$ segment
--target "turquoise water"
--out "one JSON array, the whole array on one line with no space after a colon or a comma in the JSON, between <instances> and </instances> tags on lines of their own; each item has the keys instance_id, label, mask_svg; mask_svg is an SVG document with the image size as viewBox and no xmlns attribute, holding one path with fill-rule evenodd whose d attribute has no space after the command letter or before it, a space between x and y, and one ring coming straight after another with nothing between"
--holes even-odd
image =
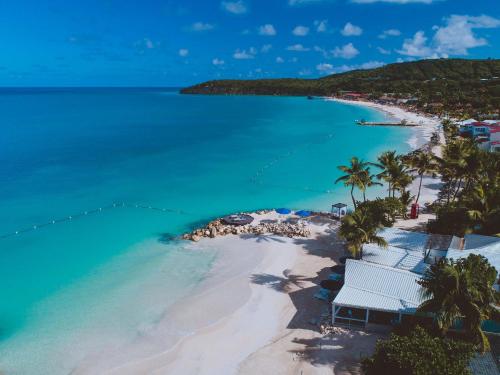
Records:
<instances>
[{"instance_id":1,"label":"turquoise water","mask_svg":"<svg viewBox=\"0 0 500 375\"><path fill-rule=\"evenodd\" d=\"M346 163L353 154L370 160L387 148L406 151L411 129L359 127L354 124L354 119L381 120L383 115L367 109L319 100L285 97L223 97L185 96L169 90L149 89L6 90L0 91L0 182L0 237L0 272L0 371L23 374L64 374L90 353L109 345L122 345L152 328L167 309L201 280L214 260L214 254L189 251L185 243L171 239L201 222L230 212L280 206L327 210L331 203L349 200L347 190L332 183L340 175L335 166ZM10 235L43 222L49 225L15 235ZM127 206L107 207L114 202L124 202ZM160 209L135 208L136 204ZM72 220L56 221L71 216Z\"/></svg>"}]
</instances>

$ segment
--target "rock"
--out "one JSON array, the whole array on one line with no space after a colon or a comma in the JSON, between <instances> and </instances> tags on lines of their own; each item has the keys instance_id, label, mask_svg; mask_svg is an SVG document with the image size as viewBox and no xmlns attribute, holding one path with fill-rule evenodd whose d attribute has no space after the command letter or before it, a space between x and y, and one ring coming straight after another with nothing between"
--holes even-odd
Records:
<instances>
[{"instance_id":1,"label":"rock","mask_svg":"<svg viewBox=\"0 0 500 375\"><path fill-rule=\"evenodd\" d=\"M195 242L201 241L199 240L201 239L198 235L194 234L196 235L192 235L191 240Z\"/></svg>"}]
</instances>

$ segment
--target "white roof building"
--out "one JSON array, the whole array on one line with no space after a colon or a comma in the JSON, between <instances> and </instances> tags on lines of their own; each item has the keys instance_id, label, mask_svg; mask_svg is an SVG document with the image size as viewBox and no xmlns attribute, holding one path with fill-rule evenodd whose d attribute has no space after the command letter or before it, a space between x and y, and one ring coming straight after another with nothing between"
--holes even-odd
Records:
<instances>
[{"instance_id":1,"label":"white roof building","mask_svg":"<svg viewBox=\"0 0 500 375\"><path fill-rule=\"evenodd\" d=\"M348 320L351 324L353 320L362 323L368 323L370 310L397 314L401 319L401 314L413 314L422 301L421 288L417 281L421 279L420 275L412 272L372 263L361 260L350 260L346 261L346 269L344 285L333 301L333 323ZM365 310L365 315L357 318L342 313L342 308L352 308Z\"/></svg>"},{"instance_id":2,"label":"white roof building","mask_svg":"<svg viewBox=\"0 0 500 375\"><path fill-rule=\"evenodd\" d=\"M478 254L487 258L500 274L500 238L488 236L474 235L466 235L464 240L451 236L432 235L393 228L386 228L378 233L388 242L388 248L382 248L374 244L367 244L363 246L363 260L347 260L345 269L344 284L333 301L333 315L332 319L334 324L349 324L364 325L368 323L379 323L383 320L385 324L395 321L400 321L405 314L414 314L419 306L423 301L422 289L418 282L431 263L440 258L445 257L455 259L465 258L472 254Z\"/></svg>"},{"instance_id":3,"label":"white roof building","mask_svg":"<svg viewBox=\"0 0 500 375\"><path fill-rule=\"evenodd\" d=\"M373 244L368 244L363 247L363 261L391 267L394 268L409 271L420 274L423 274L429 265L425 263L425 255L423 250L413 250L405 249L393 246L389 246L385 249Z\"/></svg>"}]
</instances>

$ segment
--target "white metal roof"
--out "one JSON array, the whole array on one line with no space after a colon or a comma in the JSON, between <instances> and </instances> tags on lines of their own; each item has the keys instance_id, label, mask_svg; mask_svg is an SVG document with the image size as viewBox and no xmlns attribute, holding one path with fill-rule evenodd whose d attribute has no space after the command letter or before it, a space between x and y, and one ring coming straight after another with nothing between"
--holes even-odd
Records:
<instances>
[{"instance_id":1,"label":"white metal roof","mask_svg":"<svg viewBox=\"0 0 500 375\"><path fill-rule=\"evenodd\" d=\"M395 312L403 312L410 313L415 311L422 301L421 292L421 287L416 282L422 277L415 273L407 271L363 261L349 259L346 263L345 284L332 302L336 305L358 308L367 308L375 310Z\"/></svg>"},{"instance_id":2,"label":"white metal roof","mask_svg":"<svg viewBox=\"0 0 500 375\"><path fill-rule=\"evenodd\" d=\"M426 233L407 231L396 228L383 228L379 233L388 243L391 246L397 247L410 250L417 251L424 251L429 237Z\"/></svg>"},{"instance_id":3,"label":"white metal roof","mask_svg":"<svg viewBox=\"0 0 500 375\"><path fill-rule=\"evenodd\" d=\"M389 246L385 249L373 244L367 244L363 246L363 260L369 262L409 271L421 274L424 273L428 266L424 261L424 251L420 250L411 250L400 248L393 246Z\"/></svg>"},{"instance_id":4,"label":"white metal roof","mask_svg":"<svg viewBox=\"0 0 500 375\"><path fill-rule=\"evenodd\" d=\"M454 259L467 258L471 254L481 255L485 257L492 266L500 273L500 240L487 245L473 249L461 250L448 250L446 257L450 259Z\"/></svg>"},{"instance_id":5,"label":"white metal roof","mask_svg":"<svg viewBox=\"0 0 500 375\"><path fill-rule=\"evenodd\" d=\"M499 237L489 236L474 234L466 234L464 237L465 241L465 245L464 249L467 250L473 249L486 246L487 245L495 244L500 242L500 238Z\"/></svg>"}]
</instances>

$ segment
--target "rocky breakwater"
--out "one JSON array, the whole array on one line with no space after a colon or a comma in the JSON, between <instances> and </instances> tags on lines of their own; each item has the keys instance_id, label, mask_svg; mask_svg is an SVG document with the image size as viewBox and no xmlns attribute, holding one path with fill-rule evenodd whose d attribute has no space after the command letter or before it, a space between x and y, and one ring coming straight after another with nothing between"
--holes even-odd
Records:
<instances>
[{"instance_id":1,"label":"rocky breakwater","mask_svg":"<svg viewBox=\"0 0 500 375\"><path fill-rule=\"evenodd\" d=\"M308 237L311 233L305 224L301 223L268 221L238 226L225 224L221 219L217 219L212 221L202 228L196 229L190 233L183 234L182 238L186 240L199 241L202 237L214 238L219 236L248 234L255 235L260 235L271 234L289 237Z\"/></svg>"}]
</instances>

